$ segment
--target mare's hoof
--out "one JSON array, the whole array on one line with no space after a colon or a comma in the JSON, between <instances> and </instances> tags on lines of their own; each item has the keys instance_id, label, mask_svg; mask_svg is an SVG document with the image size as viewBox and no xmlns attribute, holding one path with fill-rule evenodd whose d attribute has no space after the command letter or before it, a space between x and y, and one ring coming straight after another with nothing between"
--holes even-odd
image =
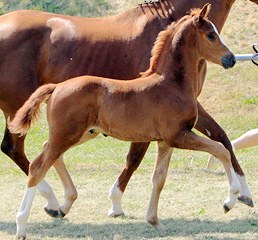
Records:
<instances>
[{"instance_id":1,"label":"mare's hoof","mask_svg":"<svg viewBox=\"0 0 258 240\"><path fill-rule=\"evenodd\" d=\"M244 196L240 196L239 198L238 196L238 200L242 203L250 207L254 207L254 205L252 199L248 197Z\"/></svg>"},{"instance_id":2,"label":"mare's hoof","mask_svg":"<svg viewBox=\"0 0 258 240\"><path fill-rule=\"evenodd\" d=\"M232 210L225 204L223 205L224 213L230 212L228 211Z\"/></svg>"},{"instance_id":3,"label":"mare's hoof","mask_svg":"<svg viewBox=\"0 0 258 240\"><path fill-rule=\"evenodd\" d=\"M57 210L55 210L44 208L45 212L50 216L54 218L64 218L65 214L66 215L61 209Z\"/></svg>"}]
</instances>

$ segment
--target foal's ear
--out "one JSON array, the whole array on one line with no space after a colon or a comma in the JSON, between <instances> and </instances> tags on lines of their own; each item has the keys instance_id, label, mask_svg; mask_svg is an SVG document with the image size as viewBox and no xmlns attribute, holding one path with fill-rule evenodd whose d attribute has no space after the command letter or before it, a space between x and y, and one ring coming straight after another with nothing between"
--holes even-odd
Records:
<instances>
[{"instance_id":1,"label":"foal's ear","mask_svg":"<svg viewBox=\"0 0 258 240\"><path fill-rule=\"evenodd\" d=\"M206 3L201 10L199 14L199 16L203 18L208 16L209 13L211 8L211 4L210 3Z\"/></svg>"},{"instance_id":2,"label":"foal's ear","mask_svg":"<svg viewBox=\"0 0 258 240\"><path fill-rule=\"evenodd\" d=\"M203 18L206 18L207 17L209 13L211 8L211 4L209 3L208 3L204 5L200 11L200 12L195 15L194 20L194 25L196 26L200 26L200 25L202 22Z\"/></svg>"}]
</instances>

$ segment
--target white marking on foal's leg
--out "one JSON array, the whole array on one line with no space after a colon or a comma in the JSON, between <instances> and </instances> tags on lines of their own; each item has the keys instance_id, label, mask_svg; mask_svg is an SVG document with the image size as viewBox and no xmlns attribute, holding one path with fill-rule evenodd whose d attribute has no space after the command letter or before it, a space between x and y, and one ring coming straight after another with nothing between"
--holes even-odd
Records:
<instances>
[{"instance_id":1,"label":"white marking on foal's leg","mask_svg":"<svg viewBox=\"0 0 258 240\"><path fill-rule=\"evenodd\" d=\"M232 167L230 169L231 179L230 184L229 195L228 199L225 200L224 204L224 208L225 212L227 212L231 209L232 209L237 200L241 187L240 183L238 179L237 175Z\"/></svg>"},{"instance_id":2,"label":"white marking on foal's leg","mask_svg":"<svg viewBox=\"0 0 258 240\"><path fill-rule=\"evenodd\" d=\"M246 180L244 176L239 176L241 175L236 174L241 186L240 196L244 196L249 198L252 199L252 196L249 190L248 186L246 182Z\"/></svg>"},{"instance_id":3,"label":"white marking on foal's leg","mask_svg":"<svg viewBox=\"0 0 258 240\"><path fill-rule=\"evenodd\" d=\"M36 187L30 187L32 188L27 188L25 193L19 210L16 216L17 232L17 237L20 238L24 238L25 240L26 234L26 226L29 216L32 204L36 189Z\"/></svg>"},{"instance_id":4,"label":"white marking on foal's leg","mask_svg":"<svg viewBox=\"0 0 258 240\"><path fill-rule=\"evenodd\" d=\"M122 215L124 215L124 212L122 208L121 201L121 200L123 193L118 186L118 178L113 185L110 190L109 197L112 203L112 206L108 213L108 216L112 217L116 217Z\"/></svg>"},{"instance_id":5,"label":"white marking on foal's leg","mask_svg":"<svg viewBox=\"0 0 258 240\"><path fill-rule=\"evenodd\" d=\"M49 210L58 211L59 209L59 203L52 189L48 183L44 180L42 180L37 186L37 191L38 189L40 193L46 200L47 198L47 203L45 204L44 208Z\"/></svg>"}]
</instances>

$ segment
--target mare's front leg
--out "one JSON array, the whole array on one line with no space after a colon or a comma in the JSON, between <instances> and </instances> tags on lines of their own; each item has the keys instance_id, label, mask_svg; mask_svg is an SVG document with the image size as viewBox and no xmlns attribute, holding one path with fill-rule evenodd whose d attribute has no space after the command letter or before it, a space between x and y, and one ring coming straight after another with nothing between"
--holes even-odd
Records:
<instances>
[{"instance_id":1,"label":"mare's front leg","mask_svg":"<svg viewBox=\"0 0 258 240\"><path fill-rule=\"evenodd\" d=\"M204 151L209 153L217 157L222 163L225 169L228 178L229 184L229 197L225 200L224 205L224 211L227 212L232 209L236 201L241 188L240 183L237 177L230 160L230 155L228 151L222 144L217 142L197 135L189 130L182 130L173 142L172 145L178 148L185 149Z\"/></svg>"},{"instance_id":2,"label":"mare's front leg","mask_svg":"<svg viewBox=\"0 0 258 240\"><path fill-rule=\"evenodd\" d=\"M153 227L160 231L163 231L164 229L163 225L160 222L158 218L158 204L160 196L160 194L163 188L167 175L169 164L173 150L173 148L168 147L163 141L159 141L157 144L157 155L156 162L153 174L152 179L153 186L150 200L149 205L147 212L146 219Z\"/></svg>"},{"instance_id":3,"label":"mare's front leg","mask_svg":"<svg viewBox=\"0 0 258 240\"><path fill-rule=\"evenodd\" d=\"M253 207L252 197L247 184L246 181L244 173L235 156L234 152L233 152L231 143L226 134L224 131L214 119L207 113L201 105L202 104L198 103L198 120L196 125L195 128L199 131L207 136L211 139L219 142L223 144L226 149L230 152L231 160L234 170L241 185L241 189L240 193L239 200L245 204L251 207Z\"/></svg>"},{"instance_id":4,"label":"mare's front leg","mask_svg":"<svg viewBox=\"0 0 258 240\"><path fill-rule=\"evenodd\" d=\"M15 134L11 134L7 127L5 131L3 140L1 146L1 150L15 162L26 175L28 175L29 165L30 164L24 152L24 143L26 136L27 135L21 136ZM44 180L43 180L38 184L37 188L42 196L47 200L46 207L54 212L58 212L59 208L59 203L52 189L48 183Z\"/></svg>"},{"instance_id":5,"label":"mare's front leg","mask_svg":"<svg viewBox=\"0 0 258 240\"><path fill-rule=\"evenodd\" d=\"M126 165L122 172L111 188L110 191L109 197L112 203L112 205L108 213L108 216L113 217L124 215L124 212L122 208L121 201L122 196L129 181L134 171L137 169L141 162L147 150L150 143L146 143L131 143L130 149L128 154L127 157Z\"/></svg>"}]
</instances>

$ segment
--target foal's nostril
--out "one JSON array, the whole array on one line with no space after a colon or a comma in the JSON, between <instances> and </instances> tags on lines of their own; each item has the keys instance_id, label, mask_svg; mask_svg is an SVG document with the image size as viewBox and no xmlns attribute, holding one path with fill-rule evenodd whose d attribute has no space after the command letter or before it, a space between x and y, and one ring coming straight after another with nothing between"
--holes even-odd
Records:
<instances>
[{"instance_id":1,"label":"foal's nostril","mask_svg":"<svg viewBox=\"0 0 258 240\"><path fill-rule=\"evenodd\" d=\"M228 68L230 68L234 66L236 62L235 56L233 54L230 54L223 56L221 60L222 64L223 67L227 69Z\"/></svg>"}]
</instances>

